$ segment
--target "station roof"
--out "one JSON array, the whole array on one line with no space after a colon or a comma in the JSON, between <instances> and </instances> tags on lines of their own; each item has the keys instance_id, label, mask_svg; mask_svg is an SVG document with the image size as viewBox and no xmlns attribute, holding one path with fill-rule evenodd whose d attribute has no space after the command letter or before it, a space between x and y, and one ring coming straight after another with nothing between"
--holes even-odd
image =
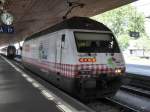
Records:
<instances>
[{"instance_id":1,"label":"station roof","mask_svg":"<svg viewBox=\"0 0 150 112\"><path fill-rule=\"evenodd\" d=\"M6 9L14 15L15 20L13 24L15 30L14 34L0 34L0 46L3 45L10 43L21 41L25 39L27 37L35 33L45 29L63 20L62 18L65 14L68 11L69 7L67 3L68 0L8 0L6 5ZM83 8L78 7L73 10L71 14L69 14L69 17L76 16L81 16L90 17L104 12L118 7L135 1L137 0L69 0L72 2L78 1L77 2L85 4Z\"/></svg>"}]
</instances>

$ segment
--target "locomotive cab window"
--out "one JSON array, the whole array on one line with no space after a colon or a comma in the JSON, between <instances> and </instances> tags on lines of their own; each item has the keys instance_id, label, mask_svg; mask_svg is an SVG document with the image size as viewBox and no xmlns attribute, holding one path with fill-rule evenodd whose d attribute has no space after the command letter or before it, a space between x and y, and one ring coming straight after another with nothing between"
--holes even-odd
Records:
<instances>
[{"instance_id":1,"label":"locomotive cab window","mask_svg":"<svg viewBox=\"0 0 150 112\"><path fill-rule=\"evenodd\" d=\"M102 52L106 53L109 52L119 52L119 48L117 43L115 39L112 34L102 33L85 32L84 32L74 32L77 48L78 52L82 52L84 53L89 52L87 53L91 52L95 53Z\"/></svg>"}]
</instances>

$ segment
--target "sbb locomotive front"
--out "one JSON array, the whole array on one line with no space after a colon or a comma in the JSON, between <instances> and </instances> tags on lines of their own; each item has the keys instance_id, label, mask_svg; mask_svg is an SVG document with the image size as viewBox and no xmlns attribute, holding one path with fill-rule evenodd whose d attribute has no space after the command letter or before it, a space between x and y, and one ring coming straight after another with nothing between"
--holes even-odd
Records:
<instances>
[{"instance_id":1,"label":"sbb locomotive front","mask_svg":"<svg viewBox=\"0 0 150 112\"><path fill-rule=\"evenodd\" d=\"M102 98L108 96L113 96L121 85L122 79L124 75L125 70L125 66L123 57L116 40L111 30L103 24L85 17L73 17L58 24L43 31L37 33L25 39L23 46L22 57L24 65L28 68L35 72L39 75L52 83L62 89L72 94L77 95L82 98Z\"/></svg>"}]
</instances>

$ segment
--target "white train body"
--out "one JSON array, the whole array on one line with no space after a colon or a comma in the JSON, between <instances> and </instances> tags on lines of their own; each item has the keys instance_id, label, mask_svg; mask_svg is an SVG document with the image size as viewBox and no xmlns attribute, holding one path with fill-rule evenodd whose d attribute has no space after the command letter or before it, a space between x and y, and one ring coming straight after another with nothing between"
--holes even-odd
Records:
<instances>
[{"instance_id":1,"label":"white train body","mask_svg":"<svg viewBox=\"0 0 150 112\"><path fill-rule=\"evenodd\" d=\"M16 50L15 46L11 45L10 45L6 47L4 48L3 48L1 53L7 57L7 58L14 59L16 55Z\"/></svg>"},{"instance_id":2,"label":"white train body","mask_svg":"<svg viewBox=\"0 0 150 112\"><path fill-rule=\"evenodd\" d=\"M39 34L39 36L32 37L26 40L23 45L22 57L25 65L26 66L49 80L56 85L67 91L71 91L77 87L78 89L83 87L84 89L99 88L100 90L102 93L100 97L103 96L103 92L104 88L100 89L99 87L99 80L106 80L104 76L108 76L107 80L114 79L115 77L119 78L124 74L125 68L124 60L117 43L115 38L110 30L106 31L93 30L87 29L77 29L62 29L54 31L44 34ZM118 81L120 87L120 78ZM89 81L85 81L86 78ZM102 82L104 81L100 81L100 83ZM107 88L110 89L111 87ZM81 83L84 82L84 84Z\"/></svg>"}]
</instances>

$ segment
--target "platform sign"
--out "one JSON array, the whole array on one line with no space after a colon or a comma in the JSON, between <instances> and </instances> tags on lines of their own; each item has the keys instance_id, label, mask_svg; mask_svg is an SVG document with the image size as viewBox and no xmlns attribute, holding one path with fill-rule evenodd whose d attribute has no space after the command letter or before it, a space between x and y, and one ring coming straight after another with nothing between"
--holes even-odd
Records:
<instances>
[{"instance_id":1,"label":"platform sign","mask_svg":"<svg viewBox=\"0 0 150 112\"><path fill-rule=\"evenodd\" d=\"M130 37L139 38L140 37L140 33L139 32L131 31L129 33Z\"/></svg>"},{"instance_id":2,"label":"platform sign","mask_svg":"<svg viewBox=\"0 0 150 112\"><path fill-rule=\"evenodd\" d=\"M9 25L1 25L0 28L0 33L14 33L14 27Z\"/></svg>"}]
</instances>

